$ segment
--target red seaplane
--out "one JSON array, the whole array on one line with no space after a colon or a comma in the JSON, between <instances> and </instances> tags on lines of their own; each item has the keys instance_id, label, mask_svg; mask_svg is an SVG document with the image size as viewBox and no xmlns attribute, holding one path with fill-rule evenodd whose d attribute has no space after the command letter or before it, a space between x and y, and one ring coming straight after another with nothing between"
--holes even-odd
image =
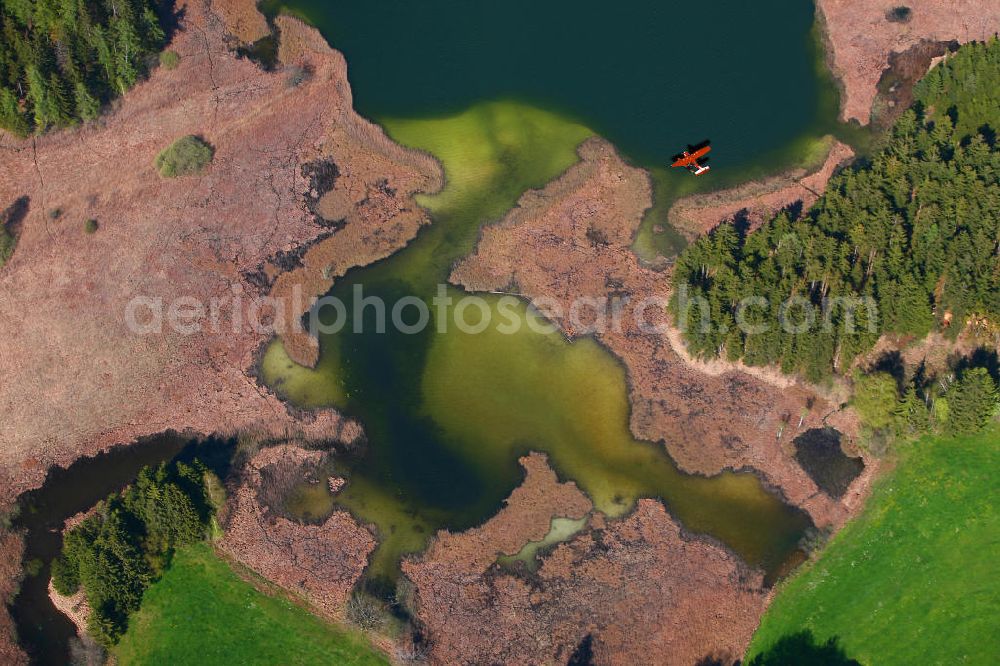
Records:
<instances>
[{"instance_id":1,"label":"red seaplane","mask_svg":"<svg viewBox=\"0 0 1000 666\"><path fill-rule=\"evenodd\" d=\"M673 162L670 167L681 167L685 168L695 175L698 176L710 170L709 166L699 164L698 160L702 158L711 150L711 146L706 142L699 147L689 146L689 149L680 154L673 157Z\"/></svg>"}]
</instances>

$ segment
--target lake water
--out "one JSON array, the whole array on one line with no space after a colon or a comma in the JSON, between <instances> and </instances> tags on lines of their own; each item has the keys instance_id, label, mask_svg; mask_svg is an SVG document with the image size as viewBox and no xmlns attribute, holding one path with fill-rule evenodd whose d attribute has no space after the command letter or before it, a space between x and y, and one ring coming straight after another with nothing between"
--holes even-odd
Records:
<instances>
[{"instance_id":1,"label":"lake water","mask_svg":"<svg viewBox=\"0 0 1000 666\"><path fill-rule=\"evenodd\" d=\"M665 221L666 204L679 194L729 184L803 160L827 133L848 133L836 123L837 96L820 63L811 2L630 2L471 3L454 0L369 3L295 0L284 5L317 25L334 47L345 52L357 110L382 124L397 141L435 154L444 165L448 185L441 194L419 200L432 212L433 224L404 250L372 267L351 271L332 291L349 304L356 285L388 301L415 294L429 303L455 261L473 249L480 225L499 219L526 189L541 187L576 161L575 146L595 132L614 142L629 160L651 169L658 199L637 242L647 256L677 249L669 232L654 239L650 228ZM500 334L493 326L477 336L458 332L374 333L371 320L362 334L342 333L321 339L321 359L315 371L296 366L275 341L262 362L262 377L290 401L304 407L336 406L363 422L368 438L367 453L346 463L347 485L337 501L379 528L381 542L370 571L372 578L394 579L400 555L421 550L437 528L463 529L486 521L523 477L516 458L530 449L546 452L560 476L577 482L600 510L615 517L628 511L639 497L658 497L692 531L714 535L751 563L774 573L789 561L809 520L765 490L754 475L727 473L709 479L681 474L659 444L636 441L630 434L625 371L619 363L591 339L569 343L557 334ZM662 167L681 147L706 138L713 139L713 177L698 179ZM488 300L496 315L497 297Z\"/></svg>"},{"instance_id":2,"label":"lake water","mask_svg":"<svg viewBox=\"0 0 1000 666\"><path fill-rule=\"evenodd\" d=\"M541 187L575 162L575 146L595 133L610 139L632 161L651 170L657 197L636 243L646 257L677 250L675 235L653 233L674 197L775 171L815 153L819 137L829 133L851 139L852 132L836 124L837 92L820 64L811 2L756 1L598 3L587 1L477 3L454 0L359 2L294 1L286 4L318 26L335 47L346 53L357 110L384 125L399 142L429 151L443 161L449 185L440 195L421 198L435 222L404 250L376 266L350 272L333 291L348 302L356 284L368 295L433 297L454 261L472 250L481 224L499 219L526 189ZM544 451L562 478L575 480L601 510L615 517L628 511L638 497L659 497L689 530L716 536L748 561L774 574L796 560L796 545L810 521L765 490L753 475L728 473L709 479L679 473L660 445L637 441L629 434L625 369L591 339L574 342L526 331L510 337L491 328L482 334L345 334L323 338L318 368L307 370L289 362L278 342L270 346L260 368L266 380L293 403L305 407L337 406L364 423L369 444L363 456L340 463L350 482L335 500L379 528L381 541L369 575L392 582L402 554L419 551L437 528L463 529L486 521L523 477L516 458L528 450ZM14 610L19 632L40 662L62 663L72 628L52 607L45 592L48 559L58 550L61 521L131 481L140 466L171 457L184 443L169 436L56 471L43 488L27 497L19 524L28 529L28 555L47 564L26 581ZM696 179L664 168L664 162L686 144L712 138L712 177ZM527 557L579 528L570 521L554 521L551 534L518 556ZM327 499L309 496L309 509Z\"/></svg>"},{"instance_id":3,"label":"lake water","mask_svg":"<svg viewBox=\"0 0 1000 666\"><path fill-rule=\"evenodd\" d=\"M812 31L815 10L811 2L780 0L694 2L634 1L610 4L585 0L536 2L524 0L493 3L446 0L362 2L294 0L282 4L305 16L322 31L332 45L347 55L356 109L369 119L435 117L460 112L484 100L514 100L572 117L616 144L624 153L645 166L659 164L690 142L713 138L716 161L725 167L750 165L768 152L783 149L806 133L832 130L836 97L826 94L816 74L816 54Z\"/></svg>"},{"instance_id":4,"label":"lake water","mask_svg":"<svg viewBox=\"0 0 1000 666\"><path fill-rule=\"evenodd\" d=\"M775 165L770 156L791 157L817 142L820 128L834 125L835 101L820 91L810 5L734 5L727 11L650 2L611 17L582 3L536 7L521 3L490 8L464 3L431 2L418 5L294 4L347 56L358 109L381 123L397 141L435 154L444 165L448 185L441 194L419 199L432 213L433 224L404 250L372 267L351 271L331 292L350 305L355 287L389 302L413 294L429 302L457 259L472 251L481 225L499 219L526 189L541 187L576 161L575 146L596 132L614 141L634 162L655 167L685 143L710 136L716 145L717 185ZM576 481L602 511L615 517L628 511L639 497L659 497L689 530L716 536L750 563L775 573L792 555L809 519L765 490L754 475L727 473L708 479L680 473L660 445L637 441L630 434L625 372L619 363L591 339L569 343L557 334L501 334L492 326L479 335L429 330L417 335L375 332L373 311L362 334L347 332L321 339L321 360L314 371L293 364L276 341L263 358L262 375L282 396L303 407L336 406L363 422L369 439L366 454L345 464L349 482L337 501L380 529L380 543L369 574L392 580L400 555L421 550L437 528L463 529L486 521L523 477L516 458L530 449L546 452L560 476ZM675 34L712 24L704 58L676 46ZM692 189L690 176L656 169L657 195ZM487 300L496 315L497 296Z\"/></svg>"},{"instance_id":5,"label":"lake water","mask_svg":"<svg viewBox=\"0 0 1000 666\"><path fill-rule=\"evenodd\" d=\"M647 258L676 251L682 241L674 234L651 231L666 218L667 203L680 195L728 185L778 171L817 151L815 140L828 133L856 143L859 133L837 123L838 91L823 64L812 2L797 0L718 0L714 2L645 0L611 4L591 0L532 2L525 0L496 3L449 0L362 2L299 0L281 3L265 0L265 10L276 11L279 4L311 21L348 59L356 109L367 118L438 118L464 111L483 101L512 101L547 110L580 123L613 142L629 159L653 171L658 203L645 223L636 247ZM693 178L681 173L667 174L668 157L703 139L713 140L712 178Z\"/></svg>"}]
</instances>

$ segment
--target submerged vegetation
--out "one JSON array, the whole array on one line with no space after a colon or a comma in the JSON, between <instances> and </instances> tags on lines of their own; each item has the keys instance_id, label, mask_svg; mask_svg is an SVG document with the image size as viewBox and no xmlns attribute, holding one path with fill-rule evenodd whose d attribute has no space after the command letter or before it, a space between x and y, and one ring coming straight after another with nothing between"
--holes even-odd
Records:
<instances>
[{"instance_id":1,"label":"submerged vegetation","mask_svg":"<svg viewBox=\"0 0 1000 666\"><path fill-rule=\"evenodd\" d=\"M96 2L79 2L72 0L3 0L0 4L0 127L20 136L52 127L61 127L96 118L101 104L128 90L148 68L148 57L158 51L166 37L156 10L165 11L152 0L100 0Z\"/></svg>"},{"instance_id":2,"label":"submerged vegetation","mask_svg":"<svg viewBox=\"0 0 1000 666\"><path fill-rule=\"evenodd\" d=\"M369 442L364 459L347 461L348 483L335 499L364 522L379 525L380 542L369 569L369 578L394 579L400 555L421 550L438 528L466 529L492 516L524 475L516 460L529 449L545 452L562 477L576 481L601 511L617 517L627 512L638 497L663 497L689 529L718 536L750 562L773 570L794 550L808 519L765 490L753 474L726 473L712 479L681 474L660 445L635 440L629 429L629 406L625 372L620 363L592 339L568 342L558 333L541 334L528 327L511 336L497 331L503 307L497 294L482 297L492 323L476 335L449 326L447 333L373 334L371 324L355 335L349 320L339 334L323 336L320 360L315 370L294 365L275 341L262 361L262 378L298 406L337 405L363 421ZM593 132L561 116L513 102L483 104L445 118L385 121L391 138L437 156L443 162L448 186L439 194L419 198L435 219L407 248L385 261L343 278L331 293L349 304L354 284L363 284L365 296L377 294L390 302L405 293L431 300L457 259L472 252L481 225L501 218L527 189L543 186L577 161L576 147ZM476 309L465 318L468 325L477 325ZM517 302L515 311L525 318L526 303Z\"/></svg>"},{"instance_id":3,"label":"submerged vegetation","mask_svg":"<svg viewBox=\"0 0 1000 666\"><path fill-rule=\"evenodd\" d=\"M995 560L986 553L1000 541L1000 518L995 500L996 478L1000 471L1000 432L995 427L976 435L956 438L928 437L901 447L897 467L878 482L863 514L835 536L822 554L781 585L750 646L747 663L817 663L812 661L771 661L761 658L784 638L809 630L820 644L836 639L848 656L868 665L986 663L996 657L996 618L1000 616L1000 584L995 574Z\"/></svg>"},{"instance_id":4,"label":"submerged vegetation","mask_svg":"<svg viewBox=\"0 0 1000 666\"><path fill-rule=\"evenodd\" d=\"M145 591L167 567L176 548L206 538L219 499L217 495L218 481L201 463L172 462L155 468L147 467L141 471L135 483L119 495L113 495L99 505L95 513L66 533L61 554L52 563L52 583L59 594L70 595L82 589L92 610L88 623L88 632L106 647L116 643L127 627L130 615L139 609Z\"/></svg>"},{"instance_id":5,"label":"submerged vegetation","mask_svg":"<svg viewBox=\"0 0 1000 666\"><path fill-rule=\"evenodd\" d=\"M1000 39L985 45L966 46L917 87L915 107L902 115L870 163L844 172L832 179L827 192L806 216L793 220L784 211L752 234L727 224L695 242L680 256L674 273L675 295L673 305L691 351L702 357L722 356L754 365L779 364L784 372L801 372L814 382L851 365L853 358L869 350L883 332L920 338L935 329L956 335L970 317L1000 318L1000 273L997 269L1000 235L1000 150L995 141L1000 119Z\"/></svg>"},{"instance_id":6,"label":"submerged vegetation","mask_svg":"<svg viewBox=\"0 0 1000 666\"><path fill-rule=\"evenodd\" d=\"M197 543L179 548L169 568L144 596L142 607L132 618L127 632L112 652L120 664L301 664L336 664L353 665L388 664L387 660L358 633L329 624L283 596L271 596L258 590L256 585L238 575L205 544Z\"/></svg>"}]
</instances>

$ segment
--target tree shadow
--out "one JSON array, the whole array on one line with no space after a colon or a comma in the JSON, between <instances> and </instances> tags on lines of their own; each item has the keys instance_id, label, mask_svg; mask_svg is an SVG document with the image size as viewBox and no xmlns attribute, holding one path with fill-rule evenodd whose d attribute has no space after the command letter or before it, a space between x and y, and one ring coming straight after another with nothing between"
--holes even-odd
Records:
<instances>
[{"instance_id":1,"label":"tree shadow","mask_svg":"<svg viewBox=\"0 0 1000 666\"><path fill-rule=\"evenodd\" d=\"M901 394L904 390L906 381L906 368L900 351L896 350L884 352L871 366L871 372L881 372L891 375L895 380L897 384L897 389Z\"/></svg>"},{"instance_id":2,"label":"tree shadow","mask_svg":"<svg viewBox=\"0 0 1000 666\"><path fill-rule=\"evenodd\" d=\"M922 360L913 373L911 383L921 395L926 395L927 389L937 378L930 373L925 360Z\"/></svg>"},{"instance_id":3,"label":"tree shadow","mask_svg":"<svg viewBox=\"0 0 1000 666\"><path fill-rule=\"evenodd\" d=\"M593 646L593 638L592 634L587 634L580 642L572 654L567 662L567 666L589 666L594 663Z\"/></svg>"},{"instance_id":4,"label":"tree shadow","mask_svg":"<svg viewBox=\"0 0 1000 666\"><path fill-rule=\"evenodd\" d=\"M951 121L953 126L957 128L959 121L959 112L957 106L953 105L946 110L945 115L947 115Z\"/></svg>"},{"instance_id":5,"label":"tree shadow","mask_svg":"<svg viewBox=\"0 0 1000 666\"><path fill-rule=\"evenodd\" d=\"M972 369L979 368L985 368L996 383L1000 383L1000 359L996 350L983 347L979 347L973 351L968 355L961 357L952 362L952 366L958 376L960 376Z\"/></svg>"},{"instance_id":6,"label":"tree shadow","mask_svg":"<svg viewBox=\"0 0 1000 666\"><path fill-rule=\"evenodd\" d=\"M30 200L28 196L21 196L0 213L0 224L7 232L13 236L19 235L23 221L28 213Z\"/></svg>"},{"instance_id":7,"label":"tree shadow","mask_svg":"<svg viewBox=\"0 0 1000 666\"><path fill-rule=\"evenodd\" d=\"M978 128L978 132L984 139L987 144L992 148L996 147L997 132L989 125L985 124Z\"/></svg>"},{"instance_id":8,"label":"tree shadow","mask_svg":"<svg viewBox=\"0 0 1000 666\"><path fill-rule=\"evenodd\" d=\"M745 242L753 226L753 222L750 216L750 212L747 208L743 208L736 213L733 217L733 224L741 243Z\"/></svg>"},{"instance_id":9,"label":"tree shadow","mask_svg":"<svg viewBox=\"0 0 1000 666\"><path fill-rule=\"evenodd\" d=\"M169 0L165 2L153 4L154 10L165 33L165 44L169 44L177 31L178 31L186 13L186 8L182 7L177 7L173 0Z\"/></svg>"},{"instance_id":10,"label":"tree shadow","mask_svg":"<svg viewBox=\"0 0 1000 666\"><path fill-rule=\"evenodd\" d=\"M835 635L822 643L818 643L810 630L803 630L783 637L767 650L751 659L746 666L861 666L860 662L848 657L842 647L838 644L839 640Z\"/></svg>"},{"instance_id":11,"label":"tree shadow","mask_svg":"<svg viewBox=\"0 0 1000 666\"><path fill-rule=\"evenodd\" d=\"M797 220L802 217L804 209L804 202L801 200L796 200L783 208L782 210L786 213L790 220Z\"/></svg>"}]
</instances>

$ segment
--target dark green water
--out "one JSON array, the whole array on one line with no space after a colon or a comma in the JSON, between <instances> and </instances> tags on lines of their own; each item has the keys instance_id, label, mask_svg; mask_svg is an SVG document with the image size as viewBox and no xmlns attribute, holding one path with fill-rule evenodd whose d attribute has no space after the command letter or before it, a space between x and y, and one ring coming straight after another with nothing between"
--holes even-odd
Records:
<instances>
[{"instance_id":1,"label":"dark green water","mask_svg":"<svg viewBox=\"0 0 1000 666\"><path fill-rule=\"evenodd\" d=\"M837 129L835 91L819 73L811 3L662 3L467 3L439 0L421 3L291 2L290 6L318 26L334 46L346 54L357 110L382 123L397 141L426 150L442 160L448 183L442 194L420 200L432 212L433 224L404 250L373 267L352 271L331 292L349 304L356 285L389 301L414 294L428 303L457 260L472 250L480 225L499 219L526 189L542 186L573 163L578 142L595 132L614 142L631 160L652 168L659 201L646 223L662 222L664 199L707 186L732 183L804 159L822 135ZM793 556L808 519L765 490L753 475L728 473L709 479L680 474L660 445L636 441L628 430L629 407L624 369L591 339L569 344L559 336L524 331L509 337L491 328L476 336L457 332L375 333L370 320L364 331L323 337L319 367L309 371L289 362L278 342L271 346L262 365L263 378L293 403L306 407L337 406L364 423L370 444L365 456L347 462L349 482L337 501L379 528L381 544L369 572L376 578L393 578L400 554L419 550L436 528L462 529L484 522L522 479L516 456L528 450L545 451L561 476L576 481L602 512L621 516L641 497L660 497L688 529L718 537L750 563L774 573ZM714 141L712 180L663 171L662 164L682 146L708 137ZM693 46L682 41L689 35L703 35ZM490 297L489 308L497 314L500 299Z\"/></svg>"},{"instance_id":2,"label":"dark green water","mask_svg":"<svg viewBox=\"0 0 1000 666\"><path fill-rule=\"evenodd\" d=\"M837 99L829 78L819 71L811 2L637 2L614 5L593 2L483 3L432 0L423 2L291 2L291 8L307 16L348 59L357 109L385 125L395 139L441 158L450 184L442 194L422 200L435 221L405 250L371 268L351 272L333 291L349 302L354 285L387 299L414 294L428 301L448 275L452 263L472 250L480 225L500 218L526 189L542 186L573 163L575 145L595 132L614 142L630 159L652 170L658 199L645 224L662 223L670 198L704 188L728 185L803 160L823 134L851 135L835 122ZM715 535L748 561L774 573L792 559L808 519L764 490L753 475L728 473L709 479L680 474L658 444L635 441L628 431L629 408L624 369L591 339L567 344L560 336L525 332L505 337L491 328L479 335L374 333L325 336L319 366L314 372L290 364L278 343L270 347L262 369L267 380L293 402L306 407L338 406L364 423L369 442L365 456L345 462L349 483L336 501L379 527L381 544L372 565L372 578L393 578L400 555L421 549L436 528L462 529L484 522L522 479L516 456L530 449L545 451L561 476L576 481L602 512L621 516L640 497L659 497L690 530ZM63 662L72 628L53 610L46 594L47 560L58 550L61 521L129 482L141 466L173 456L182 442L174 437L115 452L54 473L43 489L29 496L19 524L29 530L27 557L44 561L42 572L27 579L14 609L20 635L40 662ZM713 139L713 177L697 179L661 167L684 143ZM667 252L669 237L652 243Z\"/></svg>"},{"instance_id":3,"label":"dark green water","mask_svg":"<svg viewBox=\"0 0 1000 666\"><path fill-rule=\"evenodd\" d=\"M674 254L683 246L683 239L664 225L670 202L677 197L765 176L797 164L823 161L818 139L831 134L857 148L867 141L866 132L837 123L837 87L825 67L811 1L795 0L691 2L647 0L610 5L591 0L489 3L450 0L367 2L300 0L264 0L265 11L276 12L280 6L308 19L347 57L356 107L363 116L380 121L391 118L438 118L458 113L485 101L511 101L557 113L582 124L613 142L630 160L652 170L657 200L636 240L636 251L645 259ZM712 178L693 178L668 170L669 158L688 144L712 139Z\"/></svg>"},{"instance_id":4,"label":"dark green water","mask_svg":"<svg viewBox=\"0 0 1000 666\"><path fill-rule=\"evenodd\" d=\"M281 4L308 18L348 60L356 109L367 118L436 117L461 111L483 100L515 100L570 116L616 144L623 152L644 166L661 164L687 143L712 138L715 161L728 167L746 166L808 134L832 131L836 99L816 76L816 55L811 32L815 12L811 2L782 0L691 2L652 0L621 2L512 0L504 3L449 0L363 2L294 0Z\"/></svg>"},{"instance_id":5,"label":"dark green water","mask_svg":"<svg viewBox=\"0 0 1000 666\"><path fill-rule=\"evenodd\" d=\"M322 337L320 362L314 371L292 364L276 341L265 355L261 367L263 379L294 403L305 407L336 406L362 421L368 436L367 454L347 463L348 484L336 501L379 528L380 544L369 572L374 579L393 579L400 555L420 550L437 528L462 529L485 522L522 478L516 457L531 449L546 452L558 473L577 482L600 510L613 517L625 513L639 497L660 497L690 530L715 535L751 563L776 572L792 553L809 520L763 489L754 475L728 473L709 479L680 474L660 445L637 441L630 434L625 369L591 339L568 343L558 334L539 334L527 328L506 336L494 324L479 334L462 333L451 323L446 333L438 332L439 318L421 333L409 335L390 328L378 334L375 310L369 308L359 334L350 315L342 333ZM391 304L408 295L429 301L448 277L453 263L473 249L481 223L499 218L525 190L543 185L575 162L575 147L591 132L552 113L508 102L478 105L459 115L430 120L386 120L387 128L396 139L441 157L449 184L441 194L424 199L434 221L406 249L371 267L350 272L331 292L352 310L356 287ZM502 299L492 295L484 301L492 317L499 313ZM524 313L525 305L509 296L516 312ZM457 297L463 293L450 287L448 294Z\"/></svg>"}]
</instances>

